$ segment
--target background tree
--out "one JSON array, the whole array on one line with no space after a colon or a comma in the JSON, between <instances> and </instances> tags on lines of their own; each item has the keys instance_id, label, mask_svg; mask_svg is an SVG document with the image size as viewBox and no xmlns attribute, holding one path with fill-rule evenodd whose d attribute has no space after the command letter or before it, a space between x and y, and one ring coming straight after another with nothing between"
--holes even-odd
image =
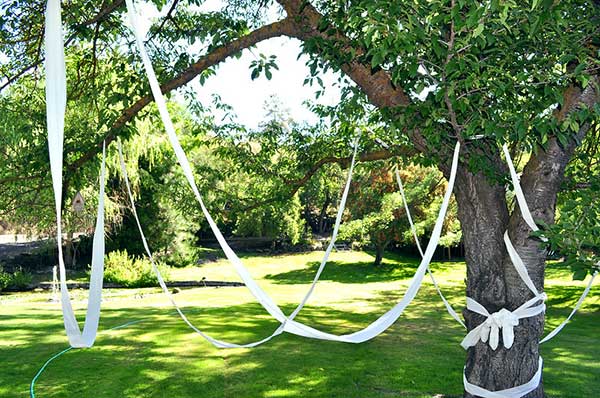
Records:
<instances>
[{"instance_id":1,"label":"background tree","mask_svg":"<svg viewBox=\"0 0 600 398\"><path fill-rule=\"evenodd\" d=\"M339 204L340 194L344 183L343 178L343 170L337 165L325 165L306 183L300 193L300 200L304 207L304 213L303 217L313 233L323 237L332 227L335 221L336 209L336 205Z\"/></svg>"},{"instance_id":2,"label":"background tree","mask_svg":"<svg viewBox=\"0 0 600 398\"><path fill-rule=\"evenodd\" d=\"M341 227L339 240L354 240L362 245L371 246L375 251L374 265L380 265L385 251L391 243L407 247L414 247L414 239L398 187L395 174L388 165L377 162L357 170L351 186L351 191L348 203L348 219ZM426 238L431 232L440 208L445 184L441 184L443 177L436 169L414 165L401 166L401 176L417 234ZM449 247L457 245L460 241L460 228L456 225L456 208L448 210L448 218L440 242L441 247Z\"/></svg>"}]
</instances>

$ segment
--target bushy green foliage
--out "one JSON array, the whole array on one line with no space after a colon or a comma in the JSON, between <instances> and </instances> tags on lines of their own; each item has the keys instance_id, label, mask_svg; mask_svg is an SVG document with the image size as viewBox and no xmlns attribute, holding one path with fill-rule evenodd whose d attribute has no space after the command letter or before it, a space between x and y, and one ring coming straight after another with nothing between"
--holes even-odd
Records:
<instances>
[{"instance_id":1,"label":"bushy green foliage","mask_svg":"<svg viewBox=\"0 0 600 398\"><path fill-rule=\"evenodd\" d=\"M150 261L146 259L132 256L129 255L125 249L121 251L113 251L106 256L105 261L104 281L121 285L125 287L149 287L158 286L158 281L154 272ZM163 278L167 279L168 275L168 270L165 265L158 263Z\"/></svg>"},{"instance_id":2,"label":"bushy green foliage","mask_svg":"<svg viewBox=\"0 0 600 398\"><path fill-rule=\"evenodd\" d=\"M564 260L558 265L570 268L574 279L583 280L588 275L600 270L600 134L600 123L592 128L592 134L587 136L575 154L574 158L566 169L565 178L562 188L557 197L556 223L552 225L541 225L543 231L538 234L546 236L549 240L546 245L553 255Z\"/></svg>"},{"instance_id":3,"label":"bushy green foliage","mask_svg":"<svg viewBox=\"0 0 600 398\"><path fill-rule=\"evenodd\" d=\"M275 206L266 206L244 213L239 214L235 231L236 236L271 237L288 241L292 244L296 244L300 242L303 234L305 221L301 217L301 207L299 197L296 195L286 203Z\"/></svg>"},{"instance_id":4,"label":"bushy green foliage","mask_svg":"<svg viewBox=\"0 0 600 398\"><path fill-rule=\"evenodd\" d=\"M558 218L556 223L550 226L544 226L545 230L537 234L549 237L548 246L551 251L561 256L564 260L561 265L569 267L573 273L573 279L582 280L588 275L600 270L600 226L597 222L600 218L600 186L595 182L591 189L583 189L579 191L573 191L565 192L559 195Z\"/></svg>"},{"instance_id":5,"label":"bushy green foliage","mask_svg":"<svg viewBox=\"0 0 600 398\"><path fill-rule=\"evenodd\" d=\"M7 287L10 280L10 275L6 272L4 271L2 266L0 264L0 292L4 290Z\"/></svg>"},{"instance_id":6,"label":"bushy green foliage","mask_svg":"<svg viewBox=\"0 0 600 398\"><path fill-rule=\"evenodd\" d=\"M344 224L340 231L339 240L353 240L363 246L371 244L377 244L380 242L390 242L395 237L389 232L397 226L392 224L396 221L402 222L402 219L396 220L395 213L402 212L402 201L399 193L387 193L382 198L380 208L373 208L374 211L367 214L362 218L351 220Z\"/></svg>"},{"instance_id":7,"label":"bushy green foliage","mask_svg":"<svg viewBox=\"0 0 600 398\"><path fill-rule=\"evenodd\" d=\"M11 276L10 282L7 287L13 290L23 290L29 287L33 279L31 273L24 271L19 267Z\"/></svg>"},{"instance_id":8,"label":"bushy green foliage","mask_svg":"<svg viewBox=\"0 0 600 398\"><path fill-rule=\"evenodd\" d=\"M28 272L24 271L19 267L15 272L11 273L5 272L2 266L0 266L0 291L4 290L4 289L20 291L28 288L32 281L32 275Z\"/></svg>"},{"instance_id":9,"label":"bushy green foliage","mask_svg":"<svg viewBox=\"0 0 600 398\"><path fill-rule=\"evenodd\" d=\"M394 174L386 165L373 166L365 172L358 172L352 187L352 191L348 204L351 219L342 225L339 240L351 240L363 247L373 246L377 252L376 263L384 249L391 243L412 247L414 240ZM432 229L441 205L444 188L440 172L435 169L412 165L402 166L401 176L405 186L405 192L418 236L425 235ZM456 207L454 202L447 215L440 245L448 247L454 246L461 241L460 225L456 217Z\"/></svg>"}]
</instances>

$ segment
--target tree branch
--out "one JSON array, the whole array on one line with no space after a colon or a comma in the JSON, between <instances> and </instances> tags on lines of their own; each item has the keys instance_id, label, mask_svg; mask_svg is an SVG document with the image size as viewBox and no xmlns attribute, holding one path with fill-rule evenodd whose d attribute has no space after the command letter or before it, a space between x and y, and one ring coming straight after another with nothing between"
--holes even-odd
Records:
<instances>
[{"instance_id":1,"label":"tree branch","mask_svg":"<svg viewBox=\"0 0 600 398\"><path fill-rule=\"evenodd\" d=\"M370 102L379 108L405 107L412 102L402 88L394 85L388 72L381 69L375 72L372 67L357 61L365 51L352 45L350 39L341 33L331 34L327 32L321 32L318 28L323 17L307 0L276 0L284 8L289 18L293 18L296 28L291 36L304 41L316 38L320 38L341 44L340 52L348 52L352 51L355 55L352 60L340 66L341 70L357 84L367 96Z\"/></svg>"},{"instance_id":2,"label":"tree branch","mask_svg":"<svg viewBox=\"0 0 600 398\"><path fill-rule=\"evenodd\" d=\"M149 37L148 41L150 41L160 33L164 27L167 21L171 19L172 15L176 8L179 2L179 0L173 0L173 2L167 13L161 22L154 34Z\"/></svg>"},{"instance_id":3,"label":"tree branch","mask_svg":"<svg viewBox=\"0 0 600 398\"><path fill-rule=\"evenodd\" d=\"M452 103L449 97L448 83L446 74L447 66L454 56L455 32L455 27L454 18L451 16L449 39L447 45L448 46L447 55L444 63L444 67L442 75L442 80L445 86L444 93L444 101L446 105L450 119L450 123L459 141L464 145L464 141L462 138L462 126L458 124L457 116ZM455 0L451 0L451 10L455 9Z\"/></svg>"},{"instance_id":4,"label":"tree branch","mask_svg":"<svg viewBox=\"0 0 600 398\"><path fill-rule=\"evenodd\" d=\"M304 41L317 37L342 43L347 50L352 49L350 40L339 33L331 35L319 31L318 27L323 16L311 5L307 2L302 0L276 0L283 6L287 13L287 17L280 21L267 25L256 30L247 35L215 49L195 63L175 78L161 85L162 92L167 93L188 83L206 69L221 62L230 56L261 41L278 36L285 36L297 38ZM383 70L374 72L370 66L361 63L355 58L348 63L341 65L341 69L360 87L374 105L380 108L400 107L407 106L411 101L402 88L394 86L388 73ZM118 136L121 129L130 121L147 105L153 101L152 95L148 94L138 100L128 108L122 111L121 115L112 125L103 139L67 167L67 171L74 171L93 158L101 151L103 140L108 144ZM417 148L425 148L424 139L417 130L410 134Z\"/></svg>"},{"instance_id":5,"label":"tree branch","mask_svg":"<svg viewBox=\"0 0 600 398\"><path fill-rule=\"evenodd\" d=\"M168 93L187 84L205 70L223 61L227 58L244 49L251 47L257 43L267 39L284 35L289 35L292 29L292 23L287 17L286 19L264 26L248 34L225 45L218 47L189 67L178 76L162 84L160 89L164 93ZM138 100L128 108L122 111L120 117L110 126L109 131L97 144L72 163L66 166L68 171L73 171L80 167L88 161L96 156L102 150L102 142L105 141L107 145L117 138L121 129L137 115L142 109L153 101L152 95L148 94Z\"/></svg>"},{"instance_id":6,"label":"tree branch","mask_svg":"<svg viewBox=\"0 0 600 398\"><path fill-rule=\"evenodd\" d=\"M78 27L86 27L93 24L100 22L106 18L112 13L124 4L124 0L116 0L106 7L100 10L100 12L94 17L90 19L79 24Z\"/></svg>"},{"instance_id":7,"label":"tree branch","mask_svg":"<svg viewBox=\"0 0 600 398\"><path fill-rule=\"evenodd\" d=\"M556 137L552 137L547 143L547 147L531 157L524 169L521 180L521 184L534 218L549 224L554 221L556 199L556 195L560 188L561 183L564 177L564 172L567 165L576 149L592 126L587 122L581 126L579 130L569 141L565 148L561 145ZM600 83L600 76L595 76L584 90L573 86L569 87L564 94L563 106L554 113L559 123L572 113L582 107L591 108L595 104L600 102L600 93L597 88ZM520 222L522 227L526 228L519 212L513 212L512 218L518 218L510 222L516 224Z\"/></svg>"},{"instance_id":8,"label":"tree branch","mask_svg":"<svg viewBox=\"0 0 600 398\"><path fill-rule=\"evenodd\" d=\"M294 196L302 186L303 187L324 165L337 163L343 168L349 167L352 157L340 157L330 156L321 159L314 163L312 167L301 178L294 180L286 180L285 183L290 189L285 196L287 198ZM416 154L416 150L408 147L394 147L395 151L387 150L388 149L362 153L357 156L357 162L370 162L390 159L400 156L412 156ZM282 199L279 197L273 197L268 199L255 203L242 209L244 211L250 211L271 203L274 203Z\"/></svg>"},{"instance_id":9,"label":"tree branch","mask_svg":"<svg viewBox=\"0 0 600 398\"><path fill-rule=\"evenodd\" d=\"M44 37L43 30L43 25L40 31L41 32L38 36L39 40L38 55L34 61L17 72L13 75L7 78L5 82L0 87L0 92L9 86L30 70L38 67L46 59L41 54L41 49ZM86 27L93 24L99 24L109 15L124 4L124 0L116 0L108 6L100 10L98 14L92 18L81 23L76 27ZM64 47L67 47L76 37L79 32L77 31L71 34L65 41Z\"/></svg>"}]
</instances>

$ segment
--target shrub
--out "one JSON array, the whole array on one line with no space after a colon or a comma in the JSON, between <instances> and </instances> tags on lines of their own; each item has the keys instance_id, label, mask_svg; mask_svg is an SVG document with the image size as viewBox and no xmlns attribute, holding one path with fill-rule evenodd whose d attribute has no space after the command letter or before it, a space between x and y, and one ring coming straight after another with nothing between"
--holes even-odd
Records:
<instances>
[{"instance_id":1,"label":"shrub","mask_svg":"<svg viewBox=\"0 0 600 398\"><path fill-rule=\"evenodd\" d=\"M32 282L32 275L28 272L23 271L20 267L12 274L4 271L1 265L0 267L0 291L4 290L8 290L19 291L26 290Z\"/></svg>"},{"instance_id":2,"label":"shrub","mask_svg":"<svg viewBox=\"0 0 600 398\"><path fill-rule=\"evenodd\" d=\"M164 254L161 258L168 266L178 268L194 265L196 265L203 254L203 250L200 246L196 244L196 239L194 235L185 231L179 231L177 235L173 240L171 247L168 252Z\"/></svg>"},{"instance_id":3,"label":"shrub","mask_svg":"<svg viewBox=\"0 0 600 398\"><path fill-rule=\"evenodd\" d=\"M115 283L125 287L151 287L158 286L158 281L152 268L152 264L148 259L130 256L125 249L122 251L114 251L108 254L105 259L104 281L110 283ZM158 266L163 278L168 279L168 268L159 262Z\"/></svg>"},{"instance_id":4,"label":"shrub","mask_svg":"<svg viewBox=\"0 0 600 398\"><path fill-rule=\"evenodd\" d=\"M4 272L2 267L0 264L0 292L4 290L8 285L10 281L10 274L9 274L6 272Z\"/></svg>"},{"instance_id":5,"label":"shrub","mask_svg":"<svg viewBox=\"0 0 600 398\"><path fill-rule=\"evenodd\" d=\"M13 290L21 291L22 290L26 290L32 282L32 275L28 272L24 271L19 267L11 276L7 288Z\"/></svg>"}]
</instances>

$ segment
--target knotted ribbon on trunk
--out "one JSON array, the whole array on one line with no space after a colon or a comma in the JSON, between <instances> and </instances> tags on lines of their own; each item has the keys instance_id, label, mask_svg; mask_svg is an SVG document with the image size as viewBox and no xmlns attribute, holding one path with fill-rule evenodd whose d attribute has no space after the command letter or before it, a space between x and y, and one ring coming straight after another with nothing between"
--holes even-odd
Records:
<instances>
[{"instance_id":1,"label":"knotted ribbon on trunk","mask_svg":"<svg viewBox=\"0 0 600 398\"><path fill-rule=\"evenodd\" d=\"M461 343L464 349L474 346L480 340L484 343L489 342L490 347L494 350L498 347L499 341L500 330L502 330L503 345L507 349L512 347L514 340L514 327L518 325L520 319L537 315L545 311L545 306L544 302L547 298L545 293L541 293L524 304L512 312L504 308L497 312L491 314L480 304L471 298L467 298L467 308L470 310L486 317L487 319L468 333ZM542 302L536 305L540 301Z\"/></svg>"}]
</instances>

